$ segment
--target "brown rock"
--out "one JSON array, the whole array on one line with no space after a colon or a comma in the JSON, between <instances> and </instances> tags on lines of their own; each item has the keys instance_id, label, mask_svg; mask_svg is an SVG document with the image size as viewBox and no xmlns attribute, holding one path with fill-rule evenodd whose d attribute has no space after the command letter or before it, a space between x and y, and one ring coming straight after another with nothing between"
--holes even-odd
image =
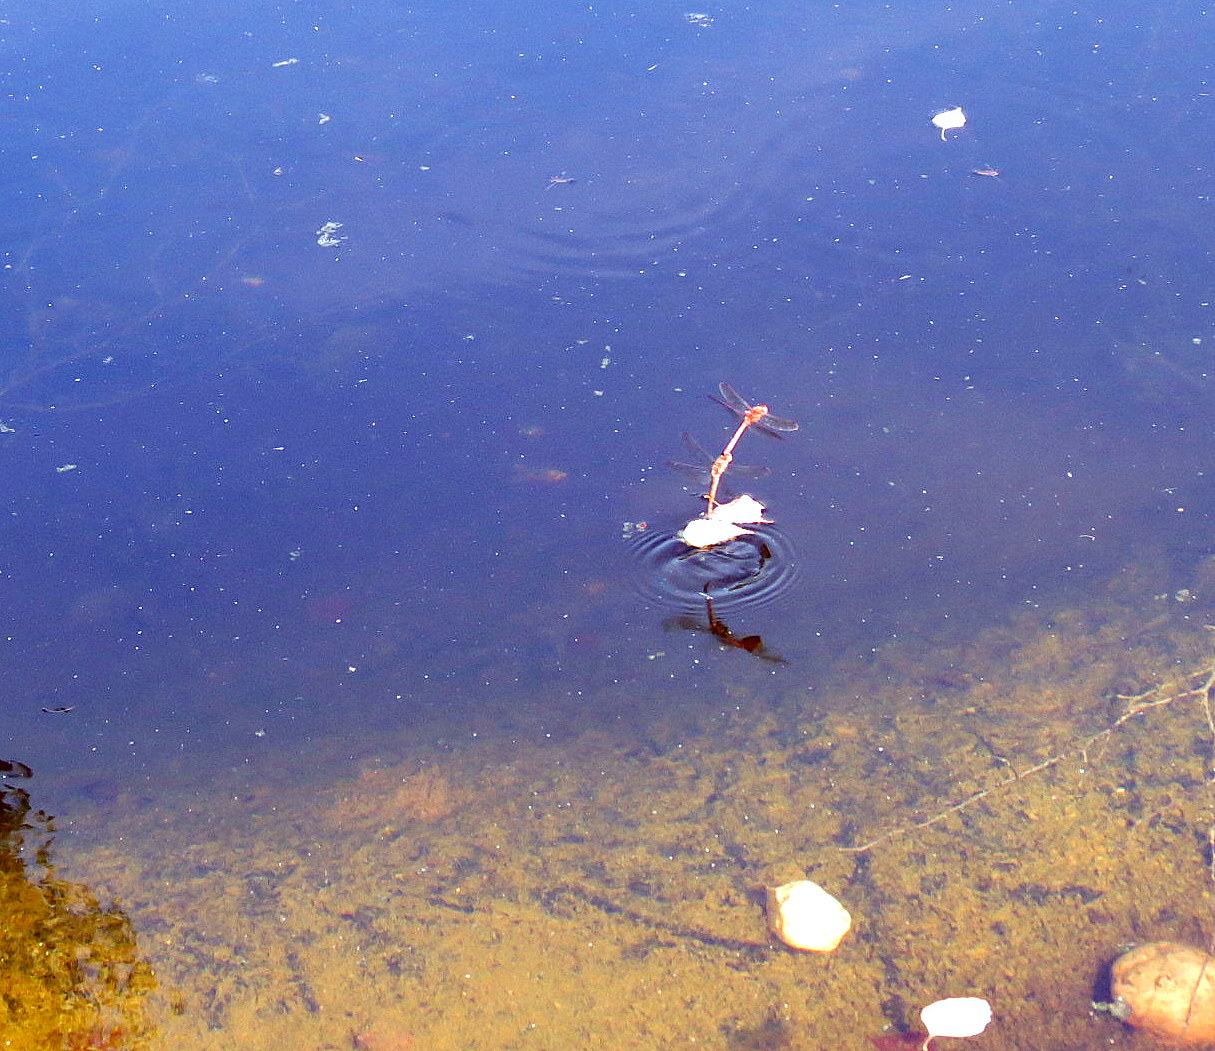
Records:
<instances>
[{"instance_id":1,"label":"brown rock","mask_svg":"<svg viewBox=\"0 0 1215 1051\"><path fill-rule=\"evenodd\" d=\"M1112 968L1112 990L1119 1017L1131 1025L1174 1045L1191 1046L1215 1043L1215 958L1202 950L1170 942L1155 942L1136 947L1119 958Z\"/></svg>"}]
</instances>

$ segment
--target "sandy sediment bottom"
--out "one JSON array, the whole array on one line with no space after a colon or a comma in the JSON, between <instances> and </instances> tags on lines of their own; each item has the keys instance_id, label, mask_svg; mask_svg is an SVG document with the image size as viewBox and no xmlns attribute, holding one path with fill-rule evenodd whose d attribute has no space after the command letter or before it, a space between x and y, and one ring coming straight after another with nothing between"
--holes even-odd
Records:
<instances>
[{"instance_id":1,"label":"sandy sediment bottom","mask_svg":"<svg viewBox=\"0 0 1215 1051\"><path fill-rule=\"evenodd\" d=\"M948 994L989 997L997 1017L982 1047L1106 1048L1132 1039L1117 1023L1090 1011L1106 965L1126 943L1164 938L1206 945L1214 932L1209 831L1215 819L1209 779L1215 734L1202 684L1215 663L1215 639L1166 604L1110 596L1081 611L1026 615L949 648L896 644L810 694L788 688L653 722L643 736L575 726L562 741L515 736L444 749L385 742L355 776L112 815L104 842L72 853L71 872L128 913L157 981L143 1003L153 1032L146 1045L192 1051L365 1049L369 1051L696 1047L726 1049L858 1047L916 1023L919 1006ZM807 875L844 901L855 917L854 930L833 955L796 954L770 938L763 913L764 887Z\"/></svg>"}]
</instances>

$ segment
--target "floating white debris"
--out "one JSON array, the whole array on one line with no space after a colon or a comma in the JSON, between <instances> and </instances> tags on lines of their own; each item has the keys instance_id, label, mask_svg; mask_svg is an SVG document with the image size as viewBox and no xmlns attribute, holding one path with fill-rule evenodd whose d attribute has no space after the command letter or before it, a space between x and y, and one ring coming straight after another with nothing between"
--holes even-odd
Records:
<instances>
[{"instance_id":1,"label":"floating white debris","mask_svg":"<svg viewBox=\"0 0 1215 1051\"><path fill-rule=\"evenodd\" d=\"M940 112L932 117L932 123L940 130L942 140L946 142L946 131L951 130L958 130L966 125L966 117L962 107L955 107Z\"/></svg>"},{"instance_id":2,"label":"floating white debris","mask_svg":"<svg viewBox=\"0 0 1215 1051\"><path fill-rule=\"evenodd\" d=\"M316 232L318 245L324 247L333 247L341 244L347 240L346 236L338 233L344 224L334 221L327 221Z\"/></svg>"},{"instance_id":3,"label":"floating white debris","mask_svg":"<svg viewBox=\"0 0 1215 1051\"><path fill-rule=\"evenodd\" d=\"M743 494L726 503L718 504L703 517L713 521L726 522L734 525L768 523L764 516L765 506L749 495Z\"/></svg>"},{"instance_id":4,"label":"floating white debris","mask_svg":"<svg viewBox=\"0 0 1215 1051\"><path fill-rule=\"evenodd\" d=\"M726 521L699 517L687 523L677 535L677 539L691 547L703 549L713 547L753 532Z\"/></svg>"},{"instance_id":5,"label":"floating white debris","mask_svg":"<svg viewBox=\"0 0 1215 1051\"><path fill-rule=\"evenodd\" d=\"M936 1037L967 1038L981 1034L992 1021L992 1011L988 1001L979 997L952 997L936 1001L924 1007L919 1015L928 1035L925 1045Z\"/></svg>"},{"instance_id":6,"label":"floating white debris","mask_svg":"<svg viewBox=\"0 0 1215 1051\"><path fill-rule=\"evenodd\" d=\"M769 523L764 516L764 506L754 498L745 494L728 502L715 505L713 509L687 523L677 535L677 539L692 547L704 549L715 546L754 532L740 527L745 524Z\"/></svg>"}]
</instances>

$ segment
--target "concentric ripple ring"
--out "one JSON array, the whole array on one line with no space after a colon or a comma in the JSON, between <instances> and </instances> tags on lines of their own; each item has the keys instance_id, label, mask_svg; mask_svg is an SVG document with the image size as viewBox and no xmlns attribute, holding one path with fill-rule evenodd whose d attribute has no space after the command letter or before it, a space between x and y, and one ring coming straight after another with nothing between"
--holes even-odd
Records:
<instances>
[{"instance_id":1,"label":"concentric ripple ring","mask_svg":"<svg viewBox=\"0 0 1215 1051\"><path fill-rule=\"evenodd\" d=\"M790 589L797 580L797 562L792 544L782 532L769 523L755 526L752 534L704 550L692 548L677 538L675 530L656 528L632 535L630 542L639 555L642 567L637 584L644 599L685 613L702 610L706 598L712 598L718 611L761 605L772 601Z\"/></svg>"}]
</instances>

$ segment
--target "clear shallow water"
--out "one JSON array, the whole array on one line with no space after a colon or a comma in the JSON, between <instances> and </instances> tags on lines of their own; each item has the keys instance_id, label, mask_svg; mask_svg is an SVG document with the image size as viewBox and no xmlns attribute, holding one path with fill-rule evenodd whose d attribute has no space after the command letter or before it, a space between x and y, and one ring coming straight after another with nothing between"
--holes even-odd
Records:
<instances>
[{"instance_id":1,"label":"clear shallow water","mask_svg":"<svg viewBox=\"0 0 1215 1051\"><path fill-rule=\"evenodd\" d=\"M169 11L128 4L83 17L73 8L12 11L1 38L8 54L0 440L5 470L2 756L34 768L37 799L82 841L105 833L83 815L150 805L234 776L351 776L387 735L541 741L607 726L628 738L673 712L799 701L898 639L951 643L1026 608L1082 605L1111 575L1148 560L1164 593L1189 585L1210 544L1207 252L1209 71L1188 44L1207 24L1198 7L1139 8L1105 22L1059 5L922 6L813 12L792 5L714 10L698 25L680 7L459 9L445 6ZM787 664L764 663L670 619L689 611L660 599L623 533L626 522L680 523L700 505L663 462L681 456L685 429L716 452L732 421L707 399L722 378L802 424L783 444L747 435L739 458L773 469L755 483L797 559L791 588L727 620L737 638L758 634ZM944 142L928 118L952 104L966 107L968 126Z\"/></svg>"}]
</instances>

